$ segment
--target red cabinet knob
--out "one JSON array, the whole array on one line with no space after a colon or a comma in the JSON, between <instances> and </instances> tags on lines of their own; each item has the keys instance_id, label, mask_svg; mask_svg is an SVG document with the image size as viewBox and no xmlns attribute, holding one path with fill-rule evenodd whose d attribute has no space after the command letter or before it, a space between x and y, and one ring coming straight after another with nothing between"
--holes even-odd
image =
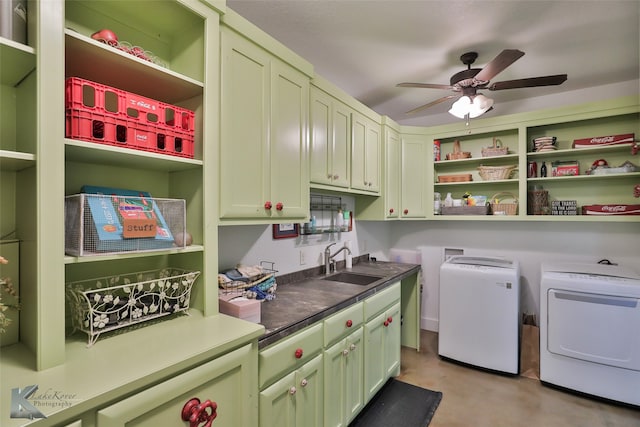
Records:
<instances>
[{"instance_id":1,"label":"red cabinet knob","mask_svg":"<svg viewBox=\"0 0 640 427\"><path fill-rule=\"evenodd\" d=\"M352 319L351 321L350 319L346 321L346 326L350 328L350 326L351 328L353 324Z\"/></svg>"},{"instance_id":2,"label":"red cabinet knob","mask_svg":"<svg viewBox=\"0 0 640 427\"><path fill-rule=\"evenodd\" d=\"M282 211L283 209L283 203L279 202L276 204L276 208L278 211Z\"/></svg>"},{"instance_id":3,"label":"red cabinet knob","mask_svg":"<svg viewBox=\"0 0 640 427\"><path fill-rule=\"evenodd\" d=\"M181 419L184 421L188 421L190 427L210 427L213 421L217 416L217 403L209 400L202 402L197 398L192 398L184 405L181 414Z\"/></svg>"},{"instance_id":4,"label":"red cabinet knob","mask_svg":"<svg viewBox=\"0 0 640 427\"><path fill-rule=\"evenodd\" d=\"M387 318L387 322L392 323L393 319L391 316Z\"/></svg>"},{"instance_id":5,"label":"red cabinet knob","mask_svg":"<svg viewBox=\"0 0 640 427\"><path fill-rule=\"evenodd\" d=\"M409 210L408 212L408 209L404 209L404 213L405 215L408 214Z\"/></svg>"},{"instance_id":6,"label":"red cabinet knob","mask_svg":"<svg viewBox=\"0 0 640 427\"><path fill-rule=\"evenodd\" d=\"M265 209L270 210L272 207L272 203L270 201L266 201L268 202L265 202L264 207Z\"/></svg>"},{"instance_id":7,"label":"red cabinet knob","mask_svg":"<svg viewBox=\"0 0 640 427\"><path fill-rule=\"evenodd\" d=\"M390 208L389 211L390 214L393 214L395 210L393 209L395 208Z\"/></svg>"},{"instance_id":8,"label":"red cabinet knob","mask_svg":"<svg viewBox=\"0 0 640 427\"><path fill-rule=\"evenodd\" d=\"M384 325L386 327L388 327L390 322L387 320L385 320Z\"/></svg>"},{"instance_id":9,"label":"red cabinet knob","mask_svg":"<svg viewBox=\"0 0 640 427\"><path fill-rule=\"evenodd\" d=\"M299 348L295 350L295 358L300 359L303 355L303 349Z\"/></svg>"}]
</instances>

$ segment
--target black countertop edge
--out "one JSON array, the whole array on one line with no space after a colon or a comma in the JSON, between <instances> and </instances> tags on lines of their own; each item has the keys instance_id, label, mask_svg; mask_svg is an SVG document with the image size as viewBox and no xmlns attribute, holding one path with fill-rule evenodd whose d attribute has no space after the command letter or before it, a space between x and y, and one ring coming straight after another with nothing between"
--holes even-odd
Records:
<instances>
[{"instance_id":1,"label":"black countertop edge","mask_svg":"<svg viewBox=\"0 0 640 427\"><path fill-rule=\"evenodd\" d=\"M409 268L401 273L388 276L384 281L372 287L366 289L362 292L339 303L311 315L300 321L273 331L266 330L266 332L258 341L259 349L262 349L275 343L331 315L368 297L377 293L393 284L406 278L420 271L422 265L416 264L405 264ZM365 255L365 261L369 260L368 255Z\"/></svg>"}]
</instances>

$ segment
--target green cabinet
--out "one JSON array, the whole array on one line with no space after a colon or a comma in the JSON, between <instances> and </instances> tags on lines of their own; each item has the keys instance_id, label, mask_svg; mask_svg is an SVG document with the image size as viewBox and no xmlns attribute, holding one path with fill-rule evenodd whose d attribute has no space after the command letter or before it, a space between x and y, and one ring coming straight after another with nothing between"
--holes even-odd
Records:
<instances>
[{"instance_id":1,"label":"green cabinet","mask_svg":"<svg viewBox=\"0 0 640 427\"><path fill-rule=\"evenodd\" d=\"M386 381L389 378L398 374L400 366L400 304L398 303L382 313L381 313L366 323L364 328L365 338L365 372L364 376L365 388L365 401L370 400Z\"/></svg>"},{"instance_id":2,"label":"green cabinet","mask_svg":"<svg viewBox=\"0 0 640 427\"><path fill-rule=\"evenodd\" d=\"M380 215L387 219L399 219L401 210L402 176L405 172L400 168L402 148L399 132L390 126L384 125L384 168L385 174L384 187L385 189L382 195L384 202L384 212Z\"/></svg>"},{"instance_id":3,"label":"green cabinet","mask_svg":"<svg viewBox=\"0 0 640 427\"><path fill-rule=\"evenodd\" d=\"M309 76L285 62L228 26L223 25L221 36L221 70L220 189L220 217L223 223L229 220L240 220L244 223L281 221L294 219L302 220L308 217L309 186L308 166Z\"/></svg>"},{"instance_id":4,"label":"green cabinet","mask_svg":"<svg viewBox=\"0 0 640 427\"><path fill-rule=\"evenodd\" d=\"M425 140L424 136L407 134L401 134L401 155L399 167L401 174L401 218L425 218L427 213L427 196L426 165L428 161L427 152L427 147L430 147Z\"/></svg>"},{"instance_id":5,"label":"green cabinet","mask_svg":"<svg viewBox=\"0 0 640 427\"><path fill-rule=\"evenodd\" d=\"M181 414L186 403L195 398L205 405L208 400L216 404L214 426L241 427L255 427L258 423L258 400L254 390L257 390L256 361L257 346L249 344L186 372L97 411L97 427L103 427L181 425L185 424ZM209 408L205 411L210 417L213 411Z\"/></svg>"},{"instance_id":6,"label":"green cabinet","mask_svg":"<svg viewBox=\"0 0 640 427\"><path fill-rule=\"evenodd\" d=\"M303 365L283 377L270 386L260 392L260 408L259 427L293 427L297 426L320 427L324 426L323 415L323 354L319 354Z\"/></svg>"},{"instance_id":7,"label":"green cabinet","mask_svg":"<svg viewBox=\"0 0 640 427\"><path fill-rule=\"evenodd\" d=\"M324 91L312 85L310 95L310 183L315 184L322 184L340 188L349 188L350 184L351 140L351 111L349 107Z\"/></svg>"},{"instance_id":8,"label":"green cabinet","mask_svg":"<svg viewBox=\"0 0 640 427\"><path fill-rule=\"evenodd\" d=\"M352 151L351 174L351 185L352 189L365 191L374 194L380 193L381 177L381 164L382 132L380 124L360 113L354 112L352 115Z\"/></svg>"},{"instance_id":9,"label":"green cabinet","mask_svg":"<svg viewBox=\"0 0 640 427\"><path fill-rule=\"evenodd\" d=\"M399 374L400 364L401 332L401 283L399 282L386 288L382 291L370 297L364 301L365 322L364 327L364 347L365 351L364 370L364 384L365 402L368 402L389 378Z\"/></svg>"},{"instance_id":10,"label":"green cabinet","mask_svg":"<svg viewBox=\"0 0 640 427\"><path fill-rule=\"evenodd\" d=\"M324 351L324 369L325 373L324 396L325 414L324 412L325 426L330 427L346 427L364 407L364 353L363 330L361 325L352 333Z\"/></svg>"}]
</instances>

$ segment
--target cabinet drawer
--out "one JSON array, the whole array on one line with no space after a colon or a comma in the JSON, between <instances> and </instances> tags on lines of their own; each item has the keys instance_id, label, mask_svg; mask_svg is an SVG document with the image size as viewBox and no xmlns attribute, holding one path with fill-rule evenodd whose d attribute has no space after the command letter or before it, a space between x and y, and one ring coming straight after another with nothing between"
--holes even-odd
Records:
<instances>
[{"instance_id":1,"label":"cabinet drawer","mask_svg":"<svg viewBox=\"0 0 640 427\"><path fill-rule=\"evenodd\" d=\"M329 346L338 340L357 329L363 322L363 303L358 303L348 307L324 320L324 345Z\"/></svg>"},{"instance_id":2,"label":"cabinet drawer","mask_svg":"<svg viewBox=\"0 0 640 427\"><path fill-rule=\"evenodd\" d=\"M364 300L364 311L365 321L369 321L374 316L379 313L400 299L401 293L400 282L397 282L372 296Z\"/></svg>"},{"instance_id":3,"label":"cabinet drawer","mask_svg":"<svg viewBox=\"0 0 640 427\"><path fill-rule=\"evenodd\" d=\"M321 350L323 346L323 324L319 322L259 352L259 385L260 389L271 382L277 377L298 367L305 363ZM302 350L300 355L297 350Z\"/></svg>"}]
</instances>

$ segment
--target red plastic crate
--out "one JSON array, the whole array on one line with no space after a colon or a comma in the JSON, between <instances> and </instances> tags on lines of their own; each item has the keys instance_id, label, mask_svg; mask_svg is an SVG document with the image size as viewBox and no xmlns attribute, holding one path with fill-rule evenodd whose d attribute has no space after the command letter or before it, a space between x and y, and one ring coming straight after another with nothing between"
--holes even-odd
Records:
<instances>
[{"instance_id":1,"label":"red plastic crate","mask_svg":"<svg viewBox=\"0 0 640 427\"><path fill-rule=\"evenodd\" d=\"M129 92L76 77L71 77L66 80L66 136L75 139L142 150L190 158L194 157L194 142L195 116L193 111L140 96Z\"/></svg>"}]
</instances>

